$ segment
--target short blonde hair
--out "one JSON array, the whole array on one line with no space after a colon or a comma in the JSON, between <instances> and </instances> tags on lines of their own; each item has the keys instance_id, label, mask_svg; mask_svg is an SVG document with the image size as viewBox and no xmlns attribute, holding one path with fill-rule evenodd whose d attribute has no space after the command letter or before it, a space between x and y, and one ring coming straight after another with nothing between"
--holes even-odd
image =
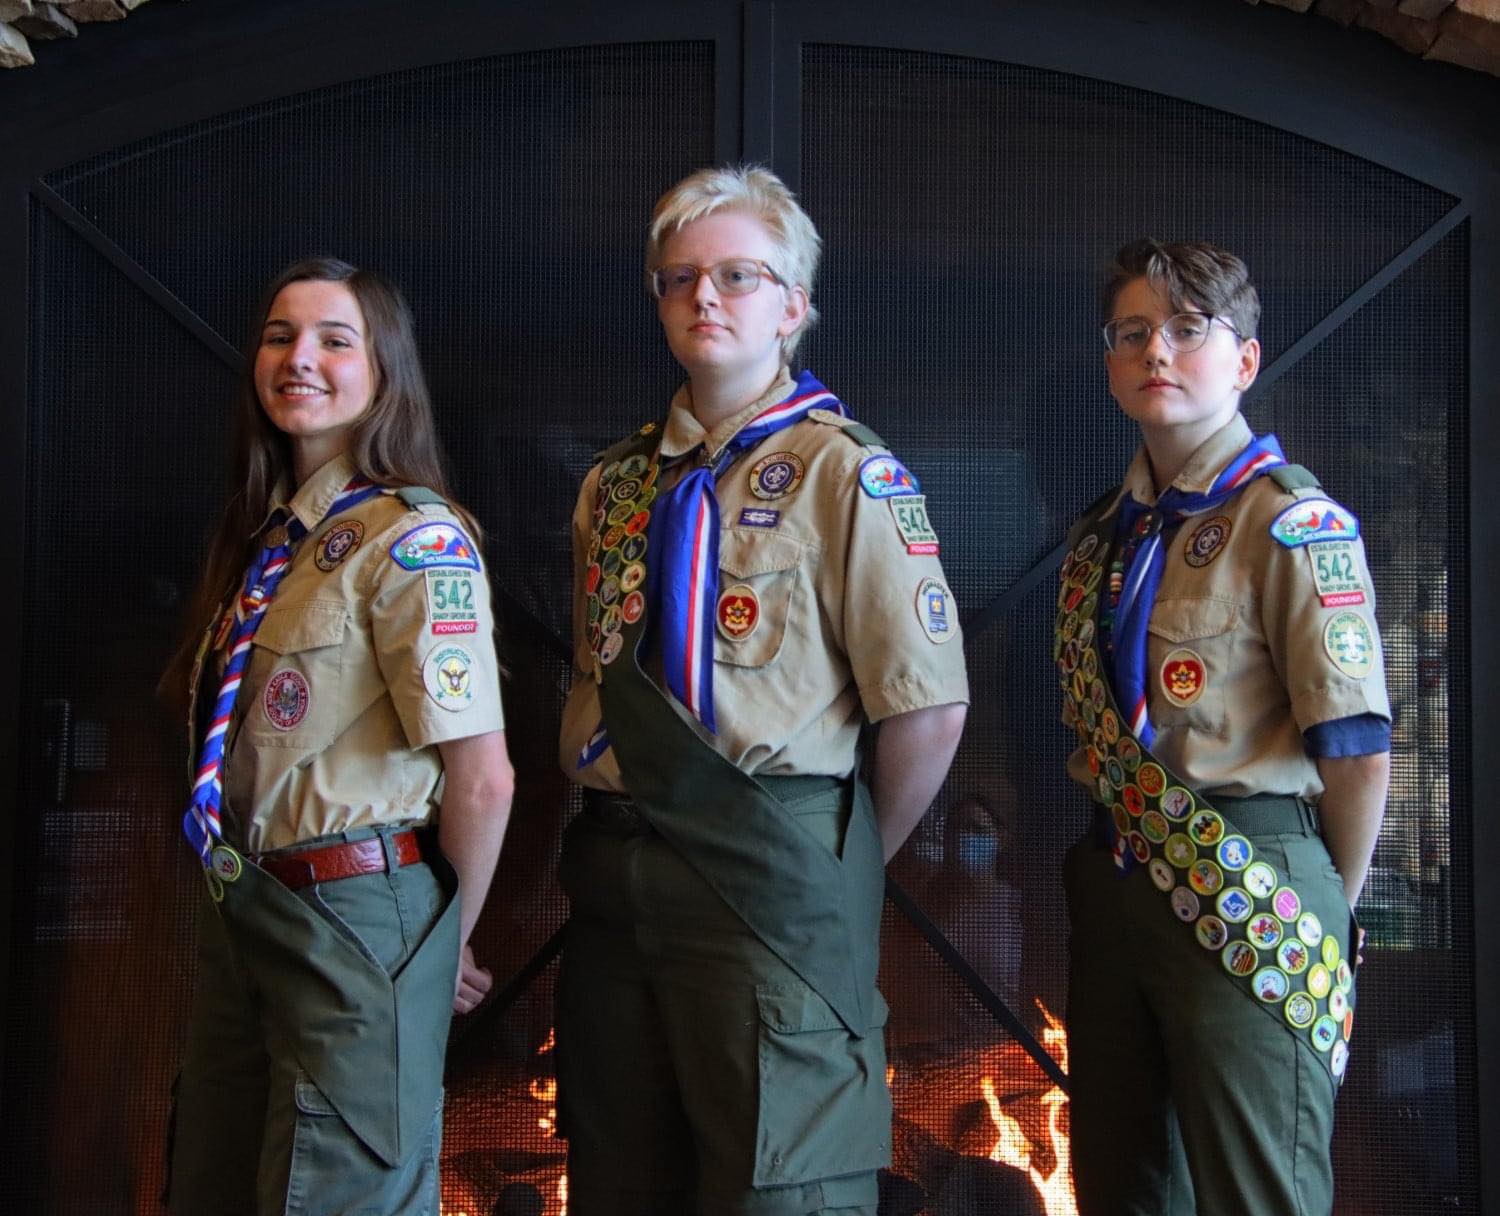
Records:
<instances>
[{"instance_id":1,"label":"short blonde hair","mask_svg":"<svg viewBox=\"0 0 1500 1216\"><path fill-rule=\"evenodd\" d=\"M651 216L646 249L647 277L659 267L662 247L667 239L692 222L721 210L739 211L753 216L765 226L778 252L769 265L787 286L800 286L808 296L809 307L801 326L783 341L783 359L789 362L801 339L817 320L817 310L811 303L813 283L822 244L814 224L779 177L762 166L750 165L702 169L677 182L658 199Z\"/></svg>"}]
</instances>

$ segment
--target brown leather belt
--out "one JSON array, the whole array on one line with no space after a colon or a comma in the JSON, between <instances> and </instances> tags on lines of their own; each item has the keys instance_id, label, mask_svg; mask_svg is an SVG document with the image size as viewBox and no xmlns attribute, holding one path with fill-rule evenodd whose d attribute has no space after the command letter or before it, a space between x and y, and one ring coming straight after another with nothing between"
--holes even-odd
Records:
<instances>
[{"instance_id":1,"label":"brown leather belt","mask_svg":"<svg viewBox=\"0 0 1500 1216\"><path fill-rule=\"evenodd\" d=\"M385 849L379 836L363 840L295 851L251 856L251 860L289 889L297 890L311 885L366 874L386 872L387 868ZM406 830L390 836L399 867L422 861L420 845L415 830Z\"/></svg>"}]
</instances>

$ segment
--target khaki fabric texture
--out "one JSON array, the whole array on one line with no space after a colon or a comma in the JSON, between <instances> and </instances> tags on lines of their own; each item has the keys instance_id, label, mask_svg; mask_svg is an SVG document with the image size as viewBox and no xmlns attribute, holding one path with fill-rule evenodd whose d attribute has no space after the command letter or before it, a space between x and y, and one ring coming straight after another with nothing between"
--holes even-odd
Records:
<instances>
[{"instance_id":1,"label":"khaki fabric texture","mask_svg":"<svg viewBox=\"0 0 1500 1216\"><path fill-rule=\"evenodd\" d=\"M720 518L720 593L741 583L754 589L762 616L755 630L740 641L714 636L716 737L699 728L703 739L744 772L753 774L847 776L854 768L860 726L908 711L969 700L962 639L951 598L952 637L939 645L925 633L918 610L918 593L924 578L945 579L937 556L908 554L889 500L872 499L859 486L859 465L873 453L832 422L807 419L775 434L739 457L716 481ZM559 760L568 776L594 788L625 792L612 751L579 772L576 760L602 716L586 638L583 584L599 464L584 479L573 517L575 681L563 715ZM794 381L784 372L764 396L706 434L693 417L687 385L675 394L660 448L663 461L703 446L714 455L759 412L790 394ZM752 469L768 455L792 451L806 470L799 487L781 499L765 500L752 493ZM662 470L659 483L663 495L702 458L696 456ZM746 507L780 512L776 527L747 526L738 521Z\"/></svg>"},{"instance_id":2,"label":"khaki fabric texture","mask_svg":"<svg viewBox=\"0 0 1500 1216\"><path fill-rule=\"evenodd\" d=\"M225 837L250 853L269 851L356 828L428 821L436 802L443 768L436 744L503 728L488 581L483 570L452 570L471 587L475 632L439 635L432 633L428 575L440 569L407 571L392 558L391 545L409 531L428 523L461 524L441 503L411 508L393 494L380 494L326 521L321 517L354 473L342 455L319 469L285 504L309 527L257 632L230 727L226 750L224 805ZM440 646L460 646L470 657L471 701L456 711L439 705L427 690L423 664ZM290 729L278 729L266 709L267 683L287 669L304 679L309 697L304 716ZM363 530L357 545L327 571L318 563L324 536L351 523ZM210 653L194 686L195 696L213 697L224 655Z\"/></svg>"},{"instance_id":3,"label":"khaki fabric texture","mask_svg":"<svg viewBox=\"0 0 1500 1216\"><path fill-rule=\"evenodd\" d=\"M1301 733L1317 724L1366 713L1390 717L1373 588L1361 540L1353 541L1352 557L1365 596L1363 605L1325 608L1320 599L1307 546L1288 548L1270 536L1271 522L1299 499L1330 497L1325 491L1309 488L1286 492L1270 476L1261 476L1224 504L1183 523L1167 541L1165 567L1148 626L1147 696L1151 720L1158 732L1152 750L1169 767L1198 789L1239 796L1266 793L1295 795L1314 800L1324 791L1315 760L1307 751ZM1243 415L1237 415L1198 449L1172 484L1185 491L1206 492L1218 474L1253 438ZM1365 621L1375 642L1373 668L1362 678L1353 678L1337 668L1324 646L1324 627L1339 612L1355 612ZM1206 677L1201 695L1188 706L1176 706L1163 692L1161 672L1169 653L1189 649L1202 660ZM1206 564L1194 566L1187 559L1188 546L1198 526L1221 516L1230 522L1228 539ZM1148 504L1157 500L1144 447L1131 463L1120 491ZM1081 748L1070 759L1069 772L1092 789Z\"/></svg>"}]
</instances>

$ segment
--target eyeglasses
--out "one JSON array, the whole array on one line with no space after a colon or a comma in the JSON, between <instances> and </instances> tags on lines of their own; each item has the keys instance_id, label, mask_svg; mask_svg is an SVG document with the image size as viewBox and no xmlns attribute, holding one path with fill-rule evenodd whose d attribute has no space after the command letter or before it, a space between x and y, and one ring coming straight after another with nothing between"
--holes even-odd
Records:
<instances>
[{"instance_id":1,"label":"eyeglasses","mask_svg":"<svg viewBox=\"0 0 1500 1216\"><path fill-rule=\"evenodd\" d=\"M764 277L784 287L784 282L765 262L752 259L729 259L707 267L699 267L687 264L677 264L660 267L649 274L651 290L658 299L673 298L689 294L694 290L700 276L706 273L718 291L727 296L741 296L755 293Z\"/></svg>"},{"instance_id":2,"label":"eyeglasses","mask_svg":"<svg viewBox=\"0 0 1500 1216\"><path fill-rule=\"evenodd\" d=\"M1155 326L1142 317L1128 317L1111 320L1102 327L1105 345L1112 354L1137 355L1149 345L1152 333L1160 329L1167 345L1179 354L1199 350L1207 341L1211 327L1217 321L1243 342L1243 337L1235 327L1222 317L1199 312L1181 312Z\"/></svg>"}]
</instances>

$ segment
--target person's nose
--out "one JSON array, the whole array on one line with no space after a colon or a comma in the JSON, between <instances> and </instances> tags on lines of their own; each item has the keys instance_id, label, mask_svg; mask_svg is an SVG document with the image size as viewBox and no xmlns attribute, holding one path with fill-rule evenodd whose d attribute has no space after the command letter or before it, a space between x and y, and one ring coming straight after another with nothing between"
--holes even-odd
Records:
<instances>
[{"instance_id":1,"label":"person's nose","mask_svg":"<svg viewBox=\"0 0 1500 1216\"><path fill-rule=\"evenodd\" d=\"M720 293L713 281L712 274L706 272L700 272L694 284L692 297L695 304L699 307L717 306L720 302Z\"/></svg>"},{"instance_id":2,"label":"person's nose","mask_svg":"<svg viewBox=\"0 0 1500 1216\"><path fill-rule=\"evenodd\" d=\"M1165 327L1159 326L1151 329L1145 346L1143 350L1143 356L1148 365L1155 366L1171 363L1173 352L1165 337Z\"/></svg>"}]
</instances>

